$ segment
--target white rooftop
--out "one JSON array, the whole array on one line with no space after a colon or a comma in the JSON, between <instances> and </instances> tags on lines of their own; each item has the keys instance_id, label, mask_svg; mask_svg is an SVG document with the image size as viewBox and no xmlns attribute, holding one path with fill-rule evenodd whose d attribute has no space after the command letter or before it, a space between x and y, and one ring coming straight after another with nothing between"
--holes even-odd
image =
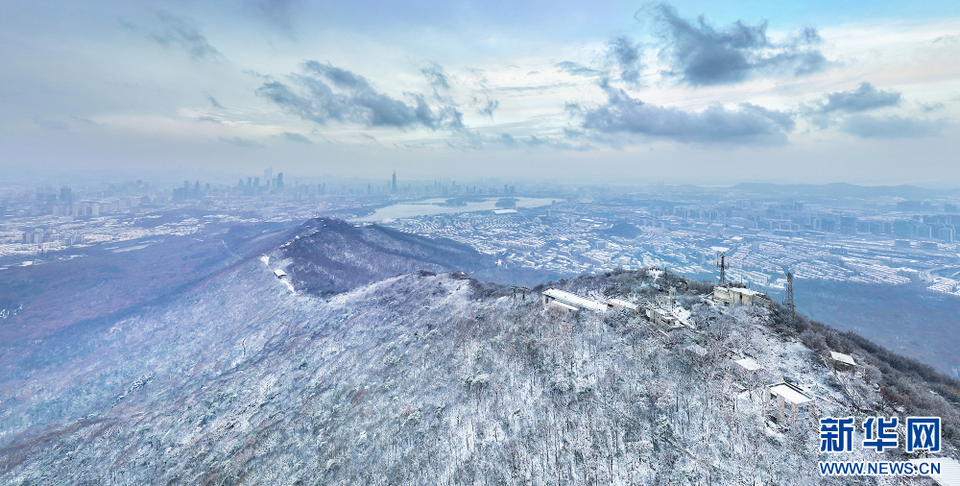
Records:
<instances>
[{"instance_id":1,"label":"white rooftop","mask_svg":"<svg viewBox=\"0 0 960 486\"><path fill-rule=\"evenodd\" d=\"M543 295L545 295L566 304L585 309L588 309L596 311L604 311L606 306L597 302L577 296L578 295L552 288L543 292Z\"/></svg>"},{"instance_id":2,"label":"white rooftop","mask_svg":"<svg viewBox=\"0 0 960 486\"><path fill-rule=\"evenodd\" d=\"M831 358L836 361L853 366L857 366L851 355L831 351Z\"/></svg>"},{"instance_id":3,"label":"white rooftop","mask_svg":"<svg viewBox=\"0 0 960 486\"><path fill-rule=\"evenodd\" d=\"M770 388L771 393L778 396L781 396L785 399L783 400L799 405L813 400L811 397L784 383L780 383Z\"/></svg>"},{"instance_id":4,"label":"white rooftop","mask_svg":"<svg viewBox=\"0 0 960 486\"><path fill-rule=\"evenodd\" d=\"M731 287L727 289L731 292L735 292L746 295L761 295L761 292L755 290L744 288L735 287Z\"/></svg>"},{"instance_id":5,"label":"white rooftop","mask_svg":"<svg viewBox=\"0 0 960 486\"><path fill-rule=\"evenodd\" d=\"M754 359L747 357L734 362L748 371L755 371L762 368Z\"/></svg>"}]
</instances>

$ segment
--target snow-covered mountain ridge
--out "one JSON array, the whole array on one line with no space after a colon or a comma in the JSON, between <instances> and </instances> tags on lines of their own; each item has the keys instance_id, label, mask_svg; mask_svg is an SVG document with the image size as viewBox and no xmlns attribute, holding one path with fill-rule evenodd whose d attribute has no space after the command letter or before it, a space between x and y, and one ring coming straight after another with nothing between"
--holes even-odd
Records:
<instances>
[{"instance_id":1,"label":"snow-covered mountain ridge","mask_svg":"<svg viewBox=\"0 0 960 486\"><path fill-rule=\"evenodd\" d=\"M580 277L548 285L597 300L613 296L644 306L661 305L675 288L674 303L689 312L690 326L667 330L633 311L570 313L544 307L539 296L548 284L516 296L508 287L479 282L460 272L411 271L325 295L289 284L306 264L288 251L289 244L212 276L168 304L119 321L105 331L86 337L99 345L99 352L57 369L42 370L0 399L0 484L846 484L843 478L820 477L817 460L900 460L899 452L876 453L859 447L844 455L821 454L818 416L937 415L943 417L944 456L957 456L960 392L953 381L849 334L839 333L801 318L791 322L778 306L722 305L707 299L711 286L666 274L624 272ZM763 385L787 380L815 397L806 417L773 425L763 398ZM851 354L859 365L854 371L837 371L824 359L831 350ZM733 361L750 356L762 369L747 373ZM880 483L924 484L925 479L880 479Z\"/></svg>"}]
</instances>

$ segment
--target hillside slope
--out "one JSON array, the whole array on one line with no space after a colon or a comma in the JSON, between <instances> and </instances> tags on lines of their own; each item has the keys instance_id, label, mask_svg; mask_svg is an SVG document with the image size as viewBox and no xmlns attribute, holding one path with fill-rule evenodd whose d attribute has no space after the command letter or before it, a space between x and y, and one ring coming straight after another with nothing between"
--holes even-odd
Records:
<instances>
[{"instance_id":1,"label":"hillside slope","mask_svg":"<svg viewBox=\"0 0 960 486\"><path fill-rule=\"evenodd\" d=\"M473 271L492 267L492 260L466 245L443 239L436 240L397 231L377 225L357 227L344 221L324 218L315 218L301 225L294 238L280 248L283 258L288 258L293 262L287 269L297 290L315 294L337 293L386 278L421 270L435 272L458 270Z\"/></svg>"},{"instance_id":2,"label":"hillside slope","mask_svg":"<svg viewBox=\"0 0 960 486\"><path fill-rule=\"evenodd\" d=\"M692 327L667 331L638 314L620 312L569 314L543 308L535 291L524 300L499 286L479 283L463 273L415 273L392 277L326 297L296 290L273 274L278 261L295 269L297 262L286 248L244 262L203 282L181 300L119 321L102 333L87 336L100 351L59 368L50 369L0 393L0 484L847 484L843 478L820 477L816 461L835 458L820 454L816 417L927 414L944 416L945 455L956 455L959 393L952 381L855 338L800 319L788 322L777 308L715 305L697 292L707 288L667 275L627 272L558 282L556 286L590 297L618 296L641 304L665 301L669 286L677 289L676 303L689 312ZM771 425L760 398L761 385L785 379L804 385L817 397L808 418L786 427ZM856 372L836 372L821 359L828 348L854 354L861 366ZM899 459L896 451L880 455L857 447L842 460ZM762 368L756 375L743 374L731 359L750 355ZM899 480L895 484L927 484L919 478Z\"/></svg>"},{"instance_id":3,"label":"hillside slope","mask_svg":"<svg viewBox=\"0 0 960 486\"><path fill-rule=\"evenodd\" d=\"M0 388L15 387L11 381L32 375L47 367L67 366L70 360L97 353L97 345L86 337L99 334L123 318L151 310L176 300L195 285L238 263L271 250L289 239L292 229L279 224L264 223L245 226L208 225L199 232L183 236L169 236L119 248L114 243L72 249L70 258L61 259L54 256L38 255L36 264L25 266L12 266L0 272L0 307L16 311L0 320Z\"/></svg>"}]
</instances>

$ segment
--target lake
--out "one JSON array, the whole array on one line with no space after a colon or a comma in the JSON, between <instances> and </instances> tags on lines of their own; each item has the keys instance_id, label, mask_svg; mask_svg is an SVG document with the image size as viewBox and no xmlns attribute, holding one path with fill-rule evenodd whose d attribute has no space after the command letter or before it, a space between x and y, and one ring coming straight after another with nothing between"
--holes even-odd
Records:
<instances>
[{"instance_id":1,"label":"lake","mask_svg":"<svg viewBox=\"0 0 960 486\"><path fill-rule=\"evenodd\" d=\"M481 211L492 211L500 208L495 205L500 197L486 199L481 202L469 202L462 206L445 206L446 198L430 199L415 203L401 203L378 209L373 214L363 217L350 219L351 222L378 222L391 219L405 218L437 214L446 214ZM533 198L518 197L510 199L516 199L516 208L530 208L546 206L561 199L545 198Z\"/></svg>"}]
</instances>

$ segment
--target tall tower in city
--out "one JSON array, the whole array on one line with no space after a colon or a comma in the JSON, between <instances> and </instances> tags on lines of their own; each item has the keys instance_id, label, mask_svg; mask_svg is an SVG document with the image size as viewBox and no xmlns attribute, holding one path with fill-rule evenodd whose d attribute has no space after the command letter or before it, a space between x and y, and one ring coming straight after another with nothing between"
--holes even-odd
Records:
<instances>
[{"instance_id":1,"label":"tall tower in city","mask_svg":"<svg viewBox=\"0 0 960 486\"><path fill-rule=\"evenodd\" d=\"M392 178L391 193L396 193L398 192L397 183L396 172L394 171Z\"/></svg>"}]
</instances>

